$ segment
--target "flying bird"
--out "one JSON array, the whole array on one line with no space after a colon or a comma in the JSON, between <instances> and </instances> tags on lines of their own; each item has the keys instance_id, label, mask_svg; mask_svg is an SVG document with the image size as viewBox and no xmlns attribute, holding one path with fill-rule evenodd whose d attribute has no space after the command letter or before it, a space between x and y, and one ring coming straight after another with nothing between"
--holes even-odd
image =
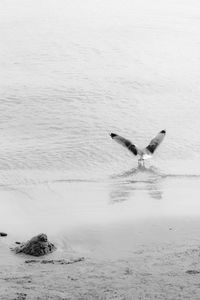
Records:
<instances>
[{"instance_id":1,"label":"flying bird","mask_svg":"<svg viewBox=\"0 0 200 300\"><path fill-rule=\"evenodd\" d=\"M143 149L140 149L133 144L132 143L131 141L118 135L114 133L111 133L110 135L112 139L126 148L136 156L138 156L138 165L140 166L144 166L144 160L145 160L152 157L153 154L159 145L160 145L164 138L166 134L166 130L162 130L151 140L148 146Z\"/></svg>"}]
</instances>

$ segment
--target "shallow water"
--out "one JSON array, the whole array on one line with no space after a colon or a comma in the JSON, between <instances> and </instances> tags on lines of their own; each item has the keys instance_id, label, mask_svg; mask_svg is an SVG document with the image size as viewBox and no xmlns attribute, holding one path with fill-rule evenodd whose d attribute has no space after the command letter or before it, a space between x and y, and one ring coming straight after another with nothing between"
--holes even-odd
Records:
<instances>
[{"instance_id":1,"label":"shallow water","mask_svg":"<svg viewBox=\"0 0 200 300\"><path fill-rule=\"evenodd\" d=\"M199 126L200 106L199 102L200 90L200 32L199 1L136 1L128 0L125 4L118 0L103 1L93 0L79 1L49 0L48 4L44 1L5 0L0 2L0 38L1 42L0 57L1 76L0 97L0 132L1 146L0 150L1 226L4 230L23 236L39 231L58 232L63 236L70 236L72 226L82 228L89 224L89 228L95 228L95 222L100 222L102 240L106 233L104 223L109 221L114 227L145 218L154 218L166 213L167 217L188 215L197 216L199 209L200 149ZM162 129L167 129L167 135L163 143L143 170L137 168L137 159L109 138L109 132L115 132L130 139L138 146L146 146L153 136ZM85 232L79 238L83 244L89 234ZM98 237L89 239L89 246Z\"/></svg>"}]
</instances>

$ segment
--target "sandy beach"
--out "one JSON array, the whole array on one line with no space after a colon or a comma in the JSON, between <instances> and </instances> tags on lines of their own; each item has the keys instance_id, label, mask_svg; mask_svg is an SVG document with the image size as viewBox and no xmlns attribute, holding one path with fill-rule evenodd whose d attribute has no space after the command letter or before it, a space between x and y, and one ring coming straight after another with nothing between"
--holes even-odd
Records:
<instances>
[{"instance_id":1,"label":"sandy beach","mask_svg":"<svg viewBox=\"0 0 200 300\"><path fill-rule=\"evenodd\" d=\"M49 255L45 257L46 263L43 262L44 258L37 258L33 263L26 263L31 258L22 256L14 259L15 263L8 260L9 250L5 249L6 253L1 264L0 277L0 291L1 299L64 299L160 299L199 299L199 278L200 274L199 259L199 242L192 241L189 239L179 245L171 243L161 243L155 246L144 246L133 252L131 256L119 259L98 259L87 257L82 261L69 264L61 264L56 262L60 255ZM60 256L67 262L72 258L77 258L78 254L74 253ZM52 259L56 260L54 264L50 263ZM2 257L2 240L1 242L1 259Z\"/></svg>"}]
</instances>

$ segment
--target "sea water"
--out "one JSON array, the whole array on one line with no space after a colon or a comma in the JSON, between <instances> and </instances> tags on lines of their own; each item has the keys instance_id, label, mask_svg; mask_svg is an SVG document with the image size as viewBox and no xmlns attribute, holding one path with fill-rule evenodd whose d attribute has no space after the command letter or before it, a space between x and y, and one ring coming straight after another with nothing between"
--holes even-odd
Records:
<instances>
[{"instance_id":1,"label":"sea water","mask_svg":"<svg viewBox=\"0 0 200 300\"><path fill-rule=\"evenodd\" d=\"M141 229L156 225L156 220L166 220L160 228L160 237L171 228L169 218L194 218L200 215L200 117L200 26L199 1L128 0L125 2L118 0L101 1L97 0L53 0L45 1L17 0L3 0L0 4L0 70L1 74L0 97L0 184L1 190L0 229L20 238L26 238L43 231L57 238L64 248L69 245L77 249L95 251L99 248L104 249L106 244L110 250L115 245L119 248L123 243L123 250L133 250L135 241L143 239L154 241L153 234ZM168 132L162 144L144 169L138 169L137 160L133 155L112 140L109 135L112 131L129 139L139 147L145 147L156 134L164 128ZM134 236L134 243L130 241L130 236Z\"/></svg>"}]
</instances>

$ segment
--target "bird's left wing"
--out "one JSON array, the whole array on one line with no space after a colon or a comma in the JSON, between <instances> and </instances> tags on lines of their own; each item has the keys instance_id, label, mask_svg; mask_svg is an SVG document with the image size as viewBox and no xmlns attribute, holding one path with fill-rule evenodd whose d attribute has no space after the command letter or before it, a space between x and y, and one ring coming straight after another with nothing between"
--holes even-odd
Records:
<instances>
[{"instance_id":1,"label":"bird's left wing","mask_svg":"<svg viewBox=\"0 0 200 300\"><path fill-rule=\"evenodd\" d=\"M112 139L116 141L118 143L125 147L135 155L139 154L138 153L138 150L136 146L133 144L132 143L132 142L116 134L112 133L110 135Z\"/></svg>"}]
</instances>

